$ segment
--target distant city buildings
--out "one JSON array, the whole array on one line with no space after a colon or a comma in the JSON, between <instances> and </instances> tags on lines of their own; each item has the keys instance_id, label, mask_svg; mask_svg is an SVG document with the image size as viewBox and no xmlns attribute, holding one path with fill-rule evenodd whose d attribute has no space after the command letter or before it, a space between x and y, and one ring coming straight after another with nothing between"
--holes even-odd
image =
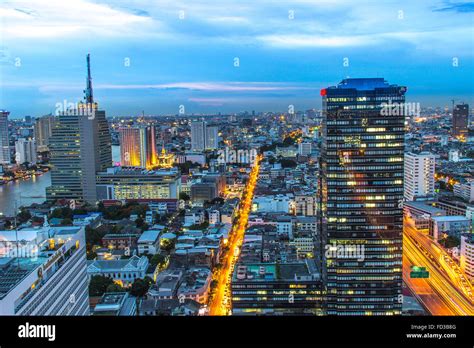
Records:
<instances>
[{"instance_id":1,"label":"distant city buildings","mask_svg":"<svg viewBox=\"0 0 474 348\"><path fill-rule=\"evenodd\" d=\"M29 163L30 164L36 164L37 160L36 142L32 139L28 139L20 138L15 143L15 160L17 164Z\"/></svg>"},{"instance_id":2,"label":"distant city buildings","mask_svg":"<svg viewBox=\"0 0 474 348\"><path fill-rule=\"evenodd\" d=\"M423 152L419 154L409 153L405 153L404 160L405 165L404 170L404 198L408 201L413 201L419 198L433 198L435 193L435 162L436 164L435 156L430 153Z\"/></svg>"},{"instance_id":3,"label":"distant city buildings","mask_svg":"<svg viewBox=\"0 0 474 348\"><path fill-rule=\"evenodd\" d=\"M461 137L465 139L467 136L468 130L469 112L469 108L468 104L460 104L455 106L453 111L452 130L452 135L456 137Z\"/></svg>"},{"instance_id":4,"label":"distant city buildings","mask_svg":"<svg viewBox=\"0 0 474 348\"><path fill-rule=\"evenodd\" d=\"M155 126L135 126L133 127L123 127L119 129L120 138L121 162L122 166L138 167L150 169L157 165L158 159L156 145L156 141Z\"/></svg>"},{"instance_id":5,"label":"distant city buildings","mask_svg":"<svg viewBox=\"0 0 474 348\"><path fill-rule=\"evenodd\" d=\"M204 121L191 121L191 150L195 151L214 150L218 148L219 137L218 134L218 127L216 126L209 125Z\"/></svg>"},{"instance_id":6,"label":"distant city buildings","mask_svg":"<svg viewBox=\"0 0 474 348\"><path fill-rule=\"evenodd\" d=\"M51 115L47 115L35 119L34 130L34 135L37 147L37 152L44 152L49 150L49 143L52 133L57 121L57 117Z\"/></svg>"},{"instance_id":7,"label":"distant city buildings","mask_svg":"<svg viewBox=\"0 0 474 348\"><path fill-rule=\"evenodd\" d=\"M0 110L0 164L9 164L11 163L9 143L9 133L8 120L9 112L4 110Z\"/></svg>"},{"instance_id":8,"label":"distant city buildings","mask_svg":"<svg viewBox=\"0 0 474 348\"><path fill-rule=\"evenodd\" d=\"M404 103L406 87L388 84L383 78L368 78L356 79L350 78L344 80L336 86L321 90L323 101L323 134L320 191L320 217L324 260L324 283L327 289L327 315L400 315L403 305L397 300L402 290L402 233L403 215L400 203L403 197L404 126L405 116L401 113L385 110L383 104ZM370 257L362 251L362 247L370 253Z\"/></svg>"}]
</instances>

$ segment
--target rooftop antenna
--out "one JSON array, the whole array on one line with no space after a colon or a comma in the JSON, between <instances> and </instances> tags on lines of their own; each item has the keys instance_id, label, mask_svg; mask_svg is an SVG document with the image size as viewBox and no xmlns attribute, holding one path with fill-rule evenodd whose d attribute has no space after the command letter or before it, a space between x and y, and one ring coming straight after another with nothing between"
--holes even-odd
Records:
<instances>
[{"instance_id":1,"label":"rooftop antenna","mask_svg":"<svg viewBox=\"0 0 474 348\"><path fill-rule=\"evenodd\" d=\"M93 97L92 80L91 76L90 63L90 54L87 54L87 83L86 87L85 94L86 103L90 104L94 104Z\"/></svg>"}]
</instances>

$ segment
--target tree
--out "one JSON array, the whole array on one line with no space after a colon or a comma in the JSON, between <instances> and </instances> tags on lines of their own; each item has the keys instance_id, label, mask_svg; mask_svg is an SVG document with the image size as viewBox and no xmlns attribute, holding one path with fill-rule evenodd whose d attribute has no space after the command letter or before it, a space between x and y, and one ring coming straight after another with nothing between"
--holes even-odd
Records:
<instances>
[{"instance_id":1,"label":"tree","mask_svg":"<svg viewBox=\"0 0 474 348\"><path fill-rule=\"evenodd\" d=\"M454 236L450 236L450 235L445 238L443 238L440 242L441 245L448 249L459 246L460 244L460 239Z\"/></svg>"},{"instance_id":2,"label":"tree","mask_svg":"<svg viewBox=\"0 0 474 348\"><path fill-rule=\"evenodd\" d=\"M140 278L137 278L133 283L130 292L130 294L136 297L140 298L145 296L148 291L150 285L148 281Z\"/></svg>"},{"instance_id":3,"label":"tree","mask_svg":"<svg viewBox=\"0 0 474 348\"><path fill-rule=\"evenodd\" d=\"M210 285L211 291L215 289L217 287L218 283L219 282L215 279L211 281Z\"/></svg>"},{"instance_id":4,"label":"tree","mask_svg":"<svg viewBox=\"0 0 474 348\"><path fill-rule=\"evenodd\" d=\"M69 226L73 224L73 221L69 218L65 218L61 221L61 225L64 226Z\"/></svg>"},{"instance_id":5,"label":"tree","mask_svg":"<svg viewBox=\"0 0 474 348\"><path fill-rule=\"evenodd\" d=\"M212 204L216 204L223 205L224 203L224 199L220 197L217 197L213 199L210 203Z\"/></svg>"},{"instance_id":6,"label":"tree","mask_svg":"<svg viewBox=\"0 0 474 348\"><path fill-rule=\"evenodd\" d=\"M295 160L285 159L281 159L280 161L282 168L295 168L297 166L297 162L293 161Z\"/></svg>"},{"instance_id":7,"label":"tree","mask_svg":"<svg viewBox=\"0 0 474 348\"><path fill-rule=\"evenodd\" d=\"M283 142L283 143L285 146L289 146L295 144L296 140L295 138L290 137L286 137Z\"/></svg>"},{"instance_id":8,"label":"tree","mask_svg":"<svg viewBox=\"0 0 474 348\"><path fill-rule=\"evenodd\" d=\"M106 292L123 292L125 291L120 285L116 283L111 283L113 284L108 285L106 289Z\"/></svg>"},{"instance_id":9,"label":"tree","mask_svg":"<svg viewBox=\"0 0 474 348\"><path fill-rule=\"evenodd\" d=\"M165 263L166 262L166 258L164 255L160 254L156 254L152 256L150 260L150 264L152 267L156 267L157 265L161 265Z\"/></svg>"},{"instance_id":10,"label":"tree","mask_svg":"<svg viewBox=\"0 0 474 348\"><path fill-rule=\"evenodd\" d=\"M26 222L31 219L32 216L30 212L26 209L21 209L20 213L18 213L17 217L19 221L20 224Z\"/></svg>"},{"instance_id":11,"label":"tree","mask_svg":"<svg viewBox=\"0 0 474 348\"><path fill-rule=\"evenodd\" d=\"M189 201L190 200L190 196L186 193L184 192L180 192L179 197L179 199L186 201Z\"/></svg>"},{"instance_id":12,"label":"tree","mask_svg":"<svg viewBox=\"0 0 474 348\"><path fill-rule=\"evenodd\" d=\"M108 233L108 229L103 226L101 226L96 229L92 228L88 225L85 230L86 243L91 246L93 245L97 245L101 244L101 239Z\"/></svg>"},{"instance_id":13,"label":"tree","mask_svg":"<svg viewBox=\"0 0 474 348\"><path fill-rule=\"evenodd\" d=\"M92 296L102 296L107 290L108 286L114 284L114 281L110 278L100 275L94 275L96 276L92 276L90 281L89 288L89 295Z\"/></svg>"},{"instance_id":14,"label":"tree","mask_svg":"<svg viewBox=\"0 0 474 348\"><path fill-rule=\"evenodd\" d=\"M174 248L175 243L174 240L166 239L162 239L160 243L160 248L165 251L169 252L170 251Z\"/></svg>"},{"instance_id":15,"label":"tree","mask_svg":"<svg viewBox=\"0 0 474 348\"><path fill-rule=\"evenodd\" d=\"M54 209L52 213L50 214L50 218L54 218L65 219L67 218L72 220L73 218L73 211L71 208L67 207L62 207L64 208L58 208Z\"/></svg>"}]
</instances>

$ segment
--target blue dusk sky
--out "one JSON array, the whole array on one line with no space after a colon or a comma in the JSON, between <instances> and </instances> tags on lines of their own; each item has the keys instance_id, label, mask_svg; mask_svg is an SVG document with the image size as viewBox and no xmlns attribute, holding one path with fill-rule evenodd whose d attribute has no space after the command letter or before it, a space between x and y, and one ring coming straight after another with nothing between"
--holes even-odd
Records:
<instances>
[{"instance_id":1,"label":"blue dusk sky","mask_svg":"<svg viewBox=\"0 0 474 348\"><path fill-rule=\"evenodd\" d=\"M13 1L3 0L0 5L0 108L11 111L11 117L38 116L55 111L57 103L80 101L85 86L86 54L91 53L94 94L101 108L106 110L108 116L141 114L143 109L146 115L177 114L180 105L184 105L186 113L224 113L244 111L285 111L291 103L298 110L321 107L320 89L335 84L345 77L384 77L389 83L408 86L407 101L420 102L422 106L447 106L454 99L474 104L474 1L414 0L290 0L157 0L153 1L131 0L118 1L62 0Z\"/></svg>"}]
</instances>

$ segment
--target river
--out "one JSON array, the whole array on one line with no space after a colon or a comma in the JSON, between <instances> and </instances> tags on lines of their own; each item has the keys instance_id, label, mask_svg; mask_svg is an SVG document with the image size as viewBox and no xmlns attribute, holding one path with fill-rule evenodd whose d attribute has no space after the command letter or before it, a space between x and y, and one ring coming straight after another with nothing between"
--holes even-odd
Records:
<instances>
[{"instance_id":1,"label":"river","mask_svg":"<svg viewBox=\"0 0 474 348\"><path fill-rule=\"evenodd\" d=\"M7 216L12 216L15 209L15 201L18 207L31 205L33 203L42 203L46 198L46 188L51 185L51 173L48 172L40 176L32 176L32 179L12 181L0 186L0 212ZM113 163L120 162L120 146L112 146L112 151Z\"/></svg>"},{"instance_id":2,"label":"river","mask_svg":"<svg viewBox=\"0 0 474 348\"><path fill-rule=\"evenodd\" d=\"M11 181L0 186L0 212L7 216L12 216L15 209L15 203L16 201L17 207L29 205L33 203L42 203L46 198L46 187L51 186L51 173L47 172L39 176L32 176L30 179Z\"/></svg>"}]
</instances>

